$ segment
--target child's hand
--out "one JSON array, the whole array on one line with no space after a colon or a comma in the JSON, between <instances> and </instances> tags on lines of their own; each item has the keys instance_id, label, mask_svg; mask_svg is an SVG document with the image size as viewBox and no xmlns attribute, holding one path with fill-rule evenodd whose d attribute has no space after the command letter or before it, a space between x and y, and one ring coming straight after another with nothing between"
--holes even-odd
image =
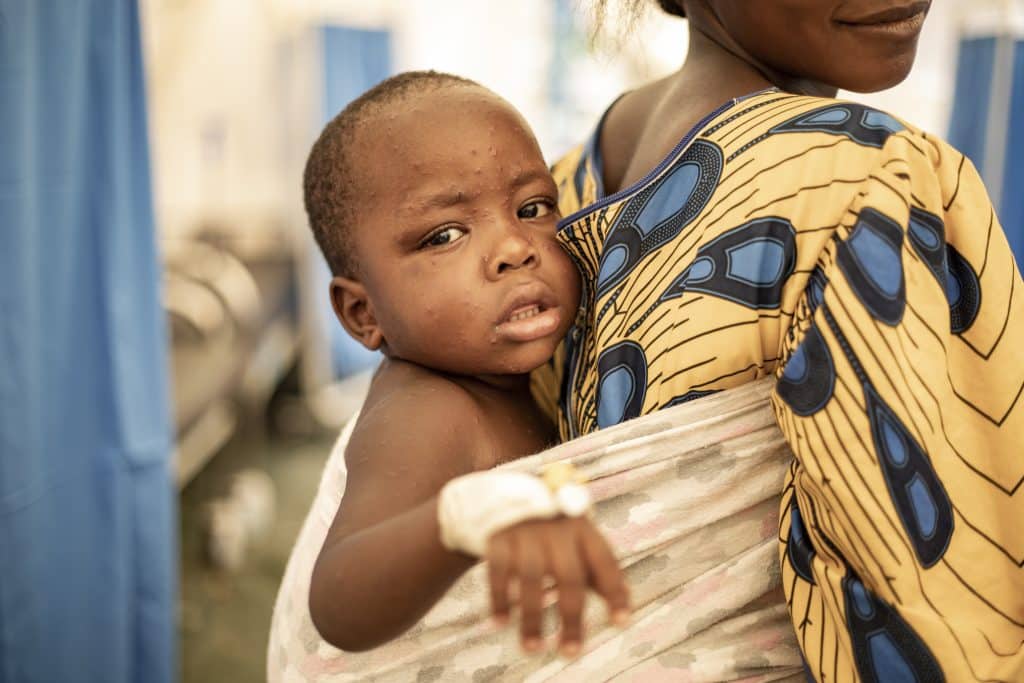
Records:
<instances>
[{"instance_id":1,"label":"child's hand","mask_svg":"<svg viewBox=\"0 0 1024 683\"><path fill-rule=\"evenodd\" d=\"M541 649L541 619L545 577L553 577L559 595L558 604L562 624L559 648L563 655L573 657L580 651L582 640L582 616L585 591L589 586L603 596L608 605L612 621L618 624L625 623L630 614L629 597L623 573L606 540L586 517L560 517L555 519L526 521L493 534L489 540L485 558L489 570L493 616L501 622L509 618L509 590L513 581L518 582L521 617L521 638L524 649L532 652Z\"/></svg>"}]
</instances>

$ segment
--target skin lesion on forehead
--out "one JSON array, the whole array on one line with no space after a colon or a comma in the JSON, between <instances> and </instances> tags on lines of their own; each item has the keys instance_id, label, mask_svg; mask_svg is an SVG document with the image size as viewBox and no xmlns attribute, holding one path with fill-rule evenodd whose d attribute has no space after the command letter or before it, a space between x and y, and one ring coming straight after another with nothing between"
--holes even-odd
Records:
<instances>
[{"instance_id":1,"label":"skin lesion on forehead","mask_svg":"<svg viewBox=\"0 0 1024 683\"><path fill-rule=\"evenodd\" d=\"M400 206L400 212L417 215L437 209L445 209L461 205L471 201L472 197L460 189L448 191L441 191L437 193L428 193L418 196L412 196Z\"/></svg>"},{"instance_id":2,"label":"skin lesion on forehead","mask_svg":"<svg viewBox=\"0 0 1024 683\"><path fill-rule=\"evenodd\" d=\"M500 192L512 197L524 187L536 183L545 183L554 187L549 170L532 133L502 109L503 101L494 99L491 104L500 116L488 122L479 116L470 117L465 121L439 121L430 140L419 140L408 130L398 135L407 139L410 145L401 164L387 164L381 171L390 175L392 189L399 199L402 213L414 213L451 207L475 201L482 192Z\"/></svg>"},{"instance_id":3,"label":"skin lesion on forehead","mask_svg":"<svg viewBox=\"0 0 1024 683\"><path fill-rule=\"evenodd\" d=\"M412 196L399 207L400 213L418 215L437 209L445 209L470 203L478 196L478 192L468 192L462 189L456 188L448 190L442 190L435 192L428 191L421 194ZM526 186L535 183L549 185L554 192L554 183L546 167L542 168L521 168L508 182L504 189L510 197Z\"/></svg>"}]
</instances>

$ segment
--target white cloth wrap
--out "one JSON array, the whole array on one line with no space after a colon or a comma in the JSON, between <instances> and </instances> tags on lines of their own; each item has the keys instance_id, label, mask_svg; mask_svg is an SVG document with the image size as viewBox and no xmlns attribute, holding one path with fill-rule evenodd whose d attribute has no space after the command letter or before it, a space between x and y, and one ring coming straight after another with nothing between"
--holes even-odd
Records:
<instances>
[{"instance_id":1,"label":"white cloth wrap","mask_svg":"<svg viewBox=\"0 0 1024 683\"><path fill-rule=\"evenodd\" d=\"M481 558L485 553L488 540L492 534L524 521L532 519L549 519L563 514L559 502L542 480L527 473L503 471L483 471L457 477L443 487L438 498L438 519L440 524L442 545Z\"/></svg>"},{"instance_id":2,"label":"white cloth wrap","mask_svg":"<svg viewBox=\"0 0 1024 683\"><path fill-rule=\"evenodd\" d=\"M804 680L802 663L782 592L777 543L781 486L793 456L776 424L769 400L773 380L764 379L614 426L497 468L494 472L537 472L553 462L569 462L576 468L594 500L591 520L605 535L627 576L634 613L625 631L610 624L604 602L590 594L584 612L586 639L580 656L569 660L552 653L524 656L514 627L498 628L492 623L486 567L481 563L462 576L420 622L397 640L365 653L343 653L321 640L313 626L308 611L309 583L313 565L344 490L344 433L327 465L317 498L290 558L275 607L268 651L269 683L319 682L529 681L686 681L690 682ZM544 633L553 633L558 623L557 593L546 595Z\"/></svg>"}]
</instances>

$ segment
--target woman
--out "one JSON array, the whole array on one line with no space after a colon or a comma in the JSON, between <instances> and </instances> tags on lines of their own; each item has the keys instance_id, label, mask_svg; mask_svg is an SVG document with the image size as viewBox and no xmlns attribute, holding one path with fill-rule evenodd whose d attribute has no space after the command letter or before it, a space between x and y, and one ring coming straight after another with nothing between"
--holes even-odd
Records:
<instances>
[{"instance_id":1,"label":"woman","mask_svg":"<svg viewBox=\"0 0 1024 683\"><path fill-rule=\"evenodd\" d=\"M562 196L560 236L588 281L581 315L566 344L560 403L563 437L569 438L774 374L778 379L770 400L795 456L782 495L780 541L783 587L806 665L818 681L912 681L1022 680L1024 672L1024 541L1013 521L1024 519L1024 465L1017 448L1024 435L1024 409L1018 400L1024 386L1022 281L984 189L970 162L946 144L880 111L832 99L839 88L867 92L895 85L910 71L928 0L778 0L753 4L746 0L658 0L664 10L690 19L690 48L679 72L626 94L612 105L590 139L555 166Z\"/></svg>"}]
</instances>

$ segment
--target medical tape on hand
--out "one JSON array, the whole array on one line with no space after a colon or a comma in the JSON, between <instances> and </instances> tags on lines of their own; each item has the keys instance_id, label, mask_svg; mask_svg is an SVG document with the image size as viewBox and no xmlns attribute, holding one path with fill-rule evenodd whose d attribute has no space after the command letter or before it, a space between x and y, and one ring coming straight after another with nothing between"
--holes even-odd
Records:
<instances>
[{"instance_id":1,"label":"medical tape on hand","mask_svg":"<svg viewBox=\"0 0 1024 683\"><path fill-rule=\"evenodd\" d=\"M442 488L438 501L438 515L442 543L446 548L479 557L485 554L488 541L491 535L521 522L533 519L550 519L561 515L578 516L589 510L589 494L582 484L565 484L554 493L541 478L525 473L492 470L468 474L453 479Z\"/></svg>"}]
</instances>

